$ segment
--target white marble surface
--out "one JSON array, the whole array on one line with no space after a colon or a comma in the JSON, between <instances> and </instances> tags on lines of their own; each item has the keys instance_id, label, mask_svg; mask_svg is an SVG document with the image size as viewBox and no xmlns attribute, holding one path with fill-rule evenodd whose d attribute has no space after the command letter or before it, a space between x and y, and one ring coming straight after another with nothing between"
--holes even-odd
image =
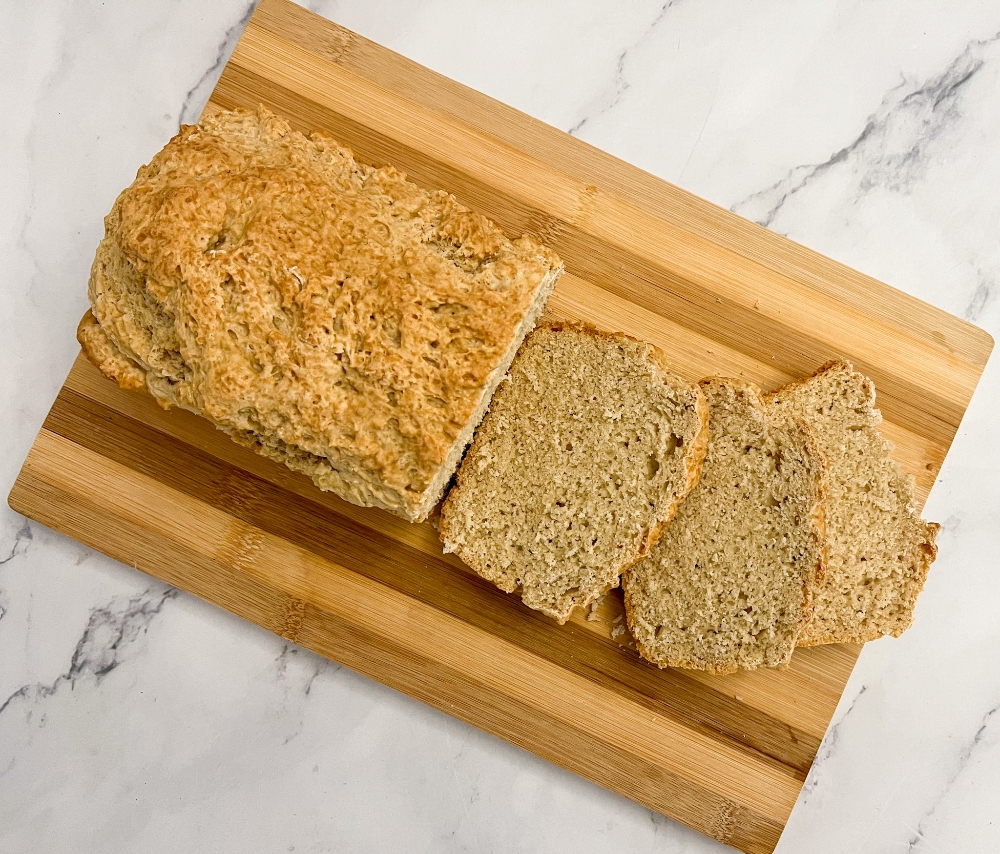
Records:
<instances>
[{"instance_id":1,"label":"white marble surface","mask_svg":"<svg viewBox=\"0 0 1000 854\"><path fill-rule=\"evenodd\" d=\"M0 852L561 851L712 852L723 846L518 750L20 518L0 508ZM350 28L793 238L1000 334L1000 5L984 2L772 0L476 4L447 0L327 0L309 5ZM76 352L73 330L85 304L85 281L106 210L142 163L200 109L251 9L245 0L109 0L103 3L37 0L0 5L0 91L6 109L0 140L0 490L5 496ZM1000 850L1000 439L1000 365L993 359L926 509L944 523L940 555L907 636L868 644L779 846L781 852L991 852Z\"/></svg>"}]
</instances>

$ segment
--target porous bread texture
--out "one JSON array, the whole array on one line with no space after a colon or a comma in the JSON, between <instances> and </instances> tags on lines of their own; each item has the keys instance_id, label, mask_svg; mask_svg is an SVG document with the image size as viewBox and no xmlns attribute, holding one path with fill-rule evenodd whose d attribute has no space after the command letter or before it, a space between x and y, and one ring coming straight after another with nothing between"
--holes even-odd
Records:
<instances>
[{"instance_id":1,"label":"porous bread texture","mask_svg":"<svg viewBox=\"0 0 1000 854\"><path fill-rule=\"evenodd\" d=\"M809 424L828 463L827 527L829 544L825 582L817 592L815 616L798 641L801 646L846 642L864 642L889 634L897 637L912 624L915 605L937 551L935 541L940 525L921 520L913 504L913 479L904 474L892 458L893 447L877 429L882 415L876 407L874 382L840 359L823 366L815 375L767 394L765 402L779 417L800 419Z\"/></svg>"},{"instance_id":2,"label":"porous bread texture","mask_svg":"<svg viewBox=\"0 0 1000 854\"><path fill-rule=\"evenodd\" d=\"M778 424L769 418L754 385L736 379L714 378L701 383L709 405L709 442L701 478L649 555L627 570L623 577L627 621L641 655L661 667L681 667L721 673L787 664L800 634L812 614L813 591L823 573L823 461L805 428L794 423Z\"/></svg>"},{"instance_id":3,"label":"porous bread texture","mask_svg":"<svg viewBox=\"0 0 1000 854\"><path fill-rule=\"evenodd\" d=\"M672 375L662 353L650 344L577 324L542 324L526 339L496 395L460 468L456 484L442 505L440 532L446 552L453 552L483 577L509 593L519 590L525 604L565 623L575 607L584 607L618 584L621 572L648 551L698 478L707 438L707 408L699 388Z\"/></svg>"},{"instance_id":4,"label":"porous bread texture","mask_svg":"<svg viewBox=\"0 0 1000 854\"><path fill-rule=\"evenodd\" d=\"M176 405L201 413L238 442L311 476L318 486L360 505L382 507L413 521L424 519L439 499L520 342L534 324L562 268L556 255L526 236L511 242L487 219L460 206L450 194L421 190L396 169L366 167L324 133L306 137L261 107L257 112L224 111L182 129L121 194L107 218L89 282L91 309L77 332L88 358L125 388L144 387L165 406Z\"/></svg>"}]
</instances>

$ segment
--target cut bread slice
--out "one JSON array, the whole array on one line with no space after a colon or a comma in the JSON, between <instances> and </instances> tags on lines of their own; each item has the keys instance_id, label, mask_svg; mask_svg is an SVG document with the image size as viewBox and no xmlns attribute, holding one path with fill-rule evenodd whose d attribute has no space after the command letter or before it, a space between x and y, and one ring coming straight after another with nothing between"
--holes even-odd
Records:
<instances>
[{"instance_id":1,"label":"cut bread slice","mask_svg":"<svg viewBox=\"0 0 1000 854\"><path fill-rule=\"evenodd\" d=\"M586 606L619 583L621 572L648 551L698 478L707 440L707 406L699 388L672 375L661 352L651 345L622 335L611 335L583 325L549 324L537 328L525 341L501 385L459 471L456 484L442 507L440 533L446 551L455 553L476 572L509 593L520 590L524 603L565 623L574 608Z\"/></svg>"},{"instance_id":2,"label":"cut bread slice","mask_svg":"<svg viewBox=\"0 0 1000 854\"><path fill-rule=\"evenodd\" d=\"M823 574L823 461L805 428L794 423L776 424L768 416L755 386L740 380L715 377L702 383L710 411L709 443L701 478L652 552L625 573L623 580L627 621L641 656L661 666L683 667L719 673L782 665L789 660L797 639L812 614L813 592Z\"/></svg>"},{"instance_id":3,"label":"cut bread slice","mask_svg":"<svg viewBox=\"0 0 1000 854\"><path fill-rule=\"evenodd\" d=\"M807 421L828 461L829 494L827 512L829 555L825 582L817 594L815 617L798 642L802 645L868 641L888 634L898 636L911 625L916 602L937 551L935 541L940 525L921 520L913 505L913 482L892 459L892 445L876 429L882 418L876 406L874 383L843 360L826 364L813 376L770 393L764 400L777 416Z\"/></svg>"}]
</instances>

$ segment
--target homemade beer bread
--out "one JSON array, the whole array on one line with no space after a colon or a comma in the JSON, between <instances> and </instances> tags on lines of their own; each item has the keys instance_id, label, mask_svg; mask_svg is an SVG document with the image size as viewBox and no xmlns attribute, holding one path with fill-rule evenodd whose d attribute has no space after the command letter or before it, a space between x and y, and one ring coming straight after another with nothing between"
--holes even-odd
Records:
<instances>
[{"instance_id":1,"label":"homemade beer bread","mask_svg":"<svg viewBox=\"0 0 1000 854\"><path fill-rule=\"evenodd\" d=\"M892 459L892 445L877 430L882 415L875 406L875 390L873 382L843 360L825 364L815 375L772 392L764 400L776 417L802 420L810 426L828 465L827 525L829 550L825 582L818 590L814 617L798 641L801 646L846 642L861 643L887 634L898 636L911 625L916 602L937 551L935 542L940 526L921 520L913 504L913 482Z\"/></svg>"},{"instance_id":2,"label":"homemade beer bread","mask_svg":"<svg viewBox=\"0 0 1000 854\"><path fill-rule=\"evenodd\" d=\"M651 345L622 335L610 335L582 325L542 324L527 338L498 390L459 471L456 484L442 506L440 533L446 552L454 552L475 571L507 592L520 591L524 603L565 623L574 608L586 606L619 583L620 573L649 550L698 478L707 440L707 409L700 388L672 375L661 352Z\"/></svg>"},{"instance_id":3,"label":"homemade beer bread","mask_svg":"<svg viewBox=\"0 0 1000 854\"><path fill-rule=\"evenodd\" d=\"M624 573L623 583L627 621L641 656L661 666L683 667L721 673L788 663L797 639L812 614L813 592L823 572L823 462L806 430L792 422L781 424L770 419L755 386L737 379L712 378L701 383L709 405L709 441L701 478L651 552Z\"/></svg>"},{"instance_id":4,"label":"homemade beer bread","mask_svg":"<svg viewBox=\"0 0 1000 854\"><path fill-rule=\"evenodd\" d=\"M367 167L322 132L307 137L261 107L257 112L222 112L181 130L118 198L107 218L89 282L91 308L77 334L90 360L125 388L145 388L165 406L176 405L202 414L239 443L310 476L318 486L357 504L383 508L413 521L423 520L439 500L493 393L526 333L532 328L562 268L557 256L528 237L509 241L498 227L443 192L424 191L395 169Z\"/></svg>"}]
</instances>

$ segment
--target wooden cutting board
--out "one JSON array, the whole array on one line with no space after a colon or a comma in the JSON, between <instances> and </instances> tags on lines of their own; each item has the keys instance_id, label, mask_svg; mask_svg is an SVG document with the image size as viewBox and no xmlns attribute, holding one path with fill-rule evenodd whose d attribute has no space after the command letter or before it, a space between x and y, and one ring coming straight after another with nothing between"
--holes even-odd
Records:
<instances>
[{"instance_id":1,"label":"wooden cutting board","mask_svg":"<svg viewBox=\"0 0 1000 854\"><path fill-rule=\"evenodd\" d=\"M720 677L656 668L642 662L621 635L622 599L612 594L592 617L559 626L477 578L454 558L443 556L434 531L321 494L304 478L236 446L200 418L181 411L164 412L146 394L122 392L80 357L66 382L9 497L12 508L104 552L749 853L771 851L777 843L860 649L850 645L799 650L787 670ZM368 163L397 165L423 186L446 189L514 234L532 233L552 246L567 264L549 311L650 340L669 353L678 372L691 380L716 373L744 376L769 389L843 354L876 381L887 434L897 443L898 459L916 478L921 503L933 483L993 345L989 336L975 327L711 205L560 132L394 54L284 0L264 0L250 20L207 109L264 104L302 130L326 129Z\"/></svg>"}]
</instances>

